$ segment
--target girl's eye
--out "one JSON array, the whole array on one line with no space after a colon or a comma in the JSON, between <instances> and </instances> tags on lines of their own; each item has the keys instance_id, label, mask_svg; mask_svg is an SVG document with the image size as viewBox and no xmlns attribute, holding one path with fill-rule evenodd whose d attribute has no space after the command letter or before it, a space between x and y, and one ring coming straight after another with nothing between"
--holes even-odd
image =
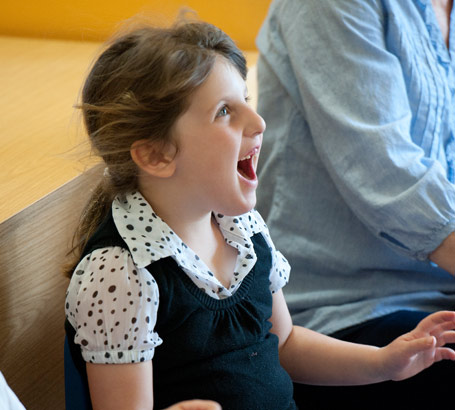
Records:
<instances>
[{"instance_id":1,"label":"girl's eye","mask_svg":"<svg viewBox=\"0 0 455 410\"><path fill-rule=\"evenodd\" d=\"M229 114L228 107L226 106L224 106L218 111L217 116L218 117L223 117L228 115Z\"/></svg>"}]
</instances>

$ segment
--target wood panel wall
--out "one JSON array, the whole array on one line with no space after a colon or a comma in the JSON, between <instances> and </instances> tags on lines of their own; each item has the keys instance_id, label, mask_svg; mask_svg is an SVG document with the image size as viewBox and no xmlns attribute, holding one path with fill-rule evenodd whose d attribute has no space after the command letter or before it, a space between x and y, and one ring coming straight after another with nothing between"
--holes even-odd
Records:
<instances>
[{"instance_id":1,"label":"wood panel wall","mask_svg":"<svg viewBox=\"0 0 455 410\"><path fill-rule=\"evenodd\" d=\"M134 16L141 15L147 18L154 24L162 24L166 25L173 22L181 7L188 7L197 13L200 19L211 22L227 32L243 50L255 50L255 38L261 24L266 15L271 0L240 0L218 1L196 0L98 0L94 1L84 0L67 0L63 1L49 0L2 0L2 13L0 13L0 34L41 38L53 38L88 41L103 41L114 32L120 23Z\"/></svg>"}]
</instances>

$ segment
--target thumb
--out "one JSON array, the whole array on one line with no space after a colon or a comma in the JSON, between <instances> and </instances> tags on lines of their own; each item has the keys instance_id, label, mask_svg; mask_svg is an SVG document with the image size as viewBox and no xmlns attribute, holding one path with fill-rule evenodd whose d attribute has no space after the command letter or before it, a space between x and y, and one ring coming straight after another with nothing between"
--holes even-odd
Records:
<instances>
[{"instance_id":1,"label":"thumb","mask_svg":"<svg viewBox=\"0 0 455 410\"><path fill-rule=\"evenodd\" d=\"M417 354L435 347L436 343L436 338L433 336L426 336L428 337L424 337L412 340L407 343L406 349L408 353L408 354L412 355Z\"/></svg>"}]
</instances>

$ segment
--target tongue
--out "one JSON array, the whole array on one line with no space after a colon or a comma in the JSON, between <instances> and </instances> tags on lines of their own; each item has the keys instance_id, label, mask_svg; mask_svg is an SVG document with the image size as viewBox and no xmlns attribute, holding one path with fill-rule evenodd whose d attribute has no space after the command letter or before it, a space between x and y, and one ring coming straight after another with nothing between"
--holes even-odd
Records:
<instances>
[{"instance_id":1,"label":"tongue","mask_svg":"<svg viewBox=\"0 0 455 410\"><path fill-rule=\"evenodd\" d=\"M252 180L256 179L256 174L252 164L252 158L248 159L247 159L239 161L238 164L237 168L240 174L246 178Z\"/></svg>"}]
</instances>

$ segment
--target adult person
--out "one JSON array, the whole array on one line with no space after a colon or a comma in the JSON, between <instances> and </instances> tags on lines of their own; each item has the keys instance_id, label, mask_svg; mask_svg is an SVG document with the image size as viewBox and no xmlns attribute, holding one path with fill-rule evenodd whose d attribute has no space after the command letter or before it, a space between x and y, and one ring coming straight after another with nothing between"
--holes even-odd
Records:
<instances>
[{"instance_id":1,"label":"adult person","mask_svg":"<svg viewBox=\"0 0 455 410\"><path fill-rule=\"evenodd\" d=\"M411 328L429 312L455 308L455 62L455 23L452 0L274 0L257 40L260 56L258 64L259 97L258 110L268 124L261 156L258 208L267 221L275 242L291 263L292 275L285 292L294 322L345 340L382 345ZM365 388L321 388L297 387L296 395L305 394L305 404L314 396L313 408L325 408L341 400L352 403L365 401L365 394L386 393L395 388L401 397L417 397L419 391L446 391L453 383L455 366L447 362L403 383L387 383ZM376 401L387 395L376 394Z\"/></svg>"}]
</instances>

